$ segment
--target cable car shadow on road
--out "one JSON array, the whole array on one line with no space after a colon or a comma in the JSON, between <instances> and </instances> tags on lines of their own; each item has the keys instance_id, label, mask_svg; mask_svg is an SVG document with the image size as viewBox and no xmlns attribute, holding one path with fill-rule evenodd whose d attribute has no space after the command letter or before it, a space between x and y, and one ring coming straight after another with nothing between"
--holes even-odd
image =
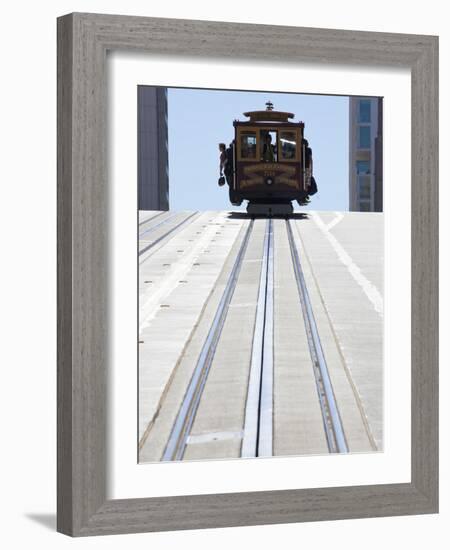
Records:
<instances>
[{"instance_id":1,"label":"cable car shadow on road","mask_svg":"<svg viewBox=\"0 0 450 550\"><path fill-rule=\"evenodd\" d=\"M231 211L226 215L230 219L253 219L251 218L260 219L266 219L268 216L253 216L243 211ZM309 218L308 213L298 212L293 213L288 215L289 216L283 215L274 215L270 217L273 219L280 219L305 220Z\"/></svg>"}]
</instances>

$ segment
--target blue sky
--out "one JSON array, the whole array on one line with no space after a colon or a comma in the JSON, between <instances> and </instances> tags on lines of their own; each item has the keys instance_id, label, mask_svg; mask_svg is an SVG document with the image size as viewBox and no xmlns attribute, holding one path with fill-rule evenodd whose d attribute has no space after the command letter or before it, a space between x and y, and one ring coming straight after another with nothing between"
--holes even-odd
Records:
<instances>
[{"instance_id":1,"label":"blue sky","mask_svg":"<svg viewBox=\"0 0 450 550\"><path fill-rule=\"evenodd\" d=\"M219 174L219 142L231 143L233 136L233 119L247 120L242 113L246 111L265 109L265 104L269 99L274 105L275 110L288 111L295 113L295 121L302 120L305 124L305 136L312 147L314 162L314 174L320 191L311 199L311 205L304 209L347 211L348 207L348 168L349 156L348 129L349 125L348 96L335 96L257 92L223 91L194 89L168 88L169 172L170 208L176 210L182 209L195 210L210 210L237 209L228 202L228 186L221 187L217 185ZM297 202L293 207L298 208Z\"/></svg>"}]
</instances>

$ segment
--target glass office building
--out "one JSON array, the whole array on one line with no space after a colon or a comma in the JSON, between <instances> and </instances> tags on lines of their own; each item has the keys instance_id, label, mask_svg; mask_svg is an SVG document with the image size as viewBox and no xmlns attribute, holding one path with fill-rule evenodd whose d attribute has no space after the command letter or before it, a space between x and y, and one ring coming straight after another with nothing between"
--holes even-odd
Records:
<instances>
[{"instance_id":1,"label":"glass office building","mask_svg":"<svg viewBox=\"0 0 450 550\"><path fill-rule=\"evenodd\" d=\"M349 137L350 141L349 148L349 207L350 211L379 212L383 210L382 146L382 98L358 97L349 97Z\"/></svg>"},{"instance_id":2,"label":"glass office building","mask_svg":"<svg viewBox=\"0 0 450 550\"><path fill-rule=\"evenodd\" d=\"M138 210L169 210L168 153L168 118L167 87L138 86Z\"/></svg>"}]
</instances>

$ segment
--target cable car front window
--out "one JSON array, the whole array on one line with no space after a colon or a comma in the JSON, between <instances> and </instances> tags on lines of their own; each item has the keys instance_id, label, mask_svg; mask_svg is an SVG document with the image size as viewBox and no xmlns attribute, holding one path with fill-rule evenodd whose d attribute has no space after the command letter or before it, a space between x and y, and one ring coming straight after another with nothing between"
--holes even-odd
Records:
<instances>
[{"instance_id":1,"label":"cable car front window","mask_svg":"<svg viewBox=\"0 0 450 550\"><path fill-rule=\"evenodd\" d=\"M284 131L280 133L281 157L284 160L294 160L296 157L296 148L297 146L296 133L291 131Z\"/></svg>"},{"instance_id":2,"label":"cable car front window","mask_svg":"<svg viewBox=\"0 0 450 550\"><path fill-rule=\"evenodd\" d=\"M241 159L256 159L256 132L242 132L241 137Z\"/></svg>"}]
</instances>

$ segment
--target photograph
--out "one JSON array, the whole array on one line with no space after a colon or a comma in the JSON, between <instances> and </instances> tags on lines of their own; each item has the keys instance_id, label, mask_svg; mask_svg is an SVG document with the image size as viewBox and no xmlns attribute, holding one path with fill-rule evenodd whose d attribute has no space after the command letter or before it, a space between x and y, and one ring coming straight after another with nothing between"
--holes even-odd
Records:
<instances>
[{"instance_id":1,"label":"photograph","mask_svg":"<svg viewBox=\"0 0 450 550\"><path fill-rule=\"evenodd\" d=\"M384 249L383 196L383 98L256 91L180 88L141 85L137 87L138 154L137 209L138 311L138 463L383 452L384 419L383 306Z\"/></svg>"},{"instance_id":2,"label":"photograph","mask_svg":"<svg viewBox=\"0 0 450 550\"><path fill-rule=\"evenodd\" d=\"M450 478L450 399L444 398L450 383L450 338L450 299L450 217L444 213L450 191L440 153L449 151L450 35L447 3L435 1L403 4L385 0L363 6L358 0L272 3L259 0L216 2L171 0L167 2L51 0L44 3L8 2L3 7L2 51L3 207L3 333L2 454L3 538L5 549L94 550L172 550L270 550L313 546L314 550L388 550L398 539L407 550L446 549L450 522L450 491L440 490Z\"/></svg>"}]
</instances>

